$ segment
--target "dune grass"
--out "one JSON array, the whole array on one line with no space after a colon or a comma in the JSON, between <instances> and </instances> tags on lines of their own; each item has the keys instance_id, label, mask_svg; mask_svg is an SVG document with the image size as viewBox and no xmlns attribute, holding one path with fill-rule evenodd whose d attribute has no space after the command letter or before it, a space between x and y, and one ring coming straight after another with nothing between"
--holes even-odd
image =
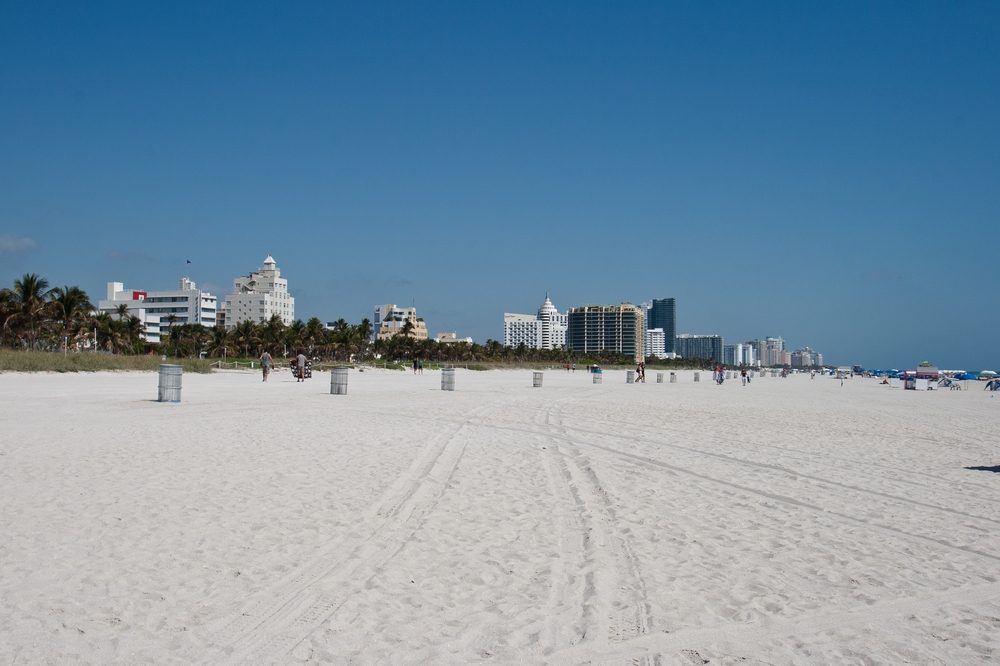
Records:
<instances>
[{"instance_id":1,"label":"dune grass","mask_svg":"<svg viewBox=\"0 0 1000 666\"><path fill-rule=\"evenodd\" d=\"M160 363L181 364L185 372L207 373L211 372L210 361L191 358L169 358L164 362L160 356L143 355L139 356L117 355L100 353L72 353L65 355L54 352L0 350L0 372L61 372L134 371L158 371Z\"/></svg>"}]
</instances>

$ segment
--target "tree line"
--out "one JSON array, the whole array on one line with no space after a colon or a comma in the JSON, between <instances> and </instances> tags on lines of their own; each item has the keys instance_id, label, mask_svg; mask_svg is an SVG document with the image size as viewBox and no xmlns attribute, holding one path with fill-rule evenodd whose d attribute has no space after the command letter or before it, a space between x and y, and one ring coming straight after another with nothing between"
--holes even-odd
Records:
<instances>
[{"instance_id":1,"label":"tree line","mask_svg":"<svg viewBox=\"0 0 1000 666\"><path fill-rule=\"evenodd\" d=\"M416 339L412 325L404 325L397 336L376 340L374 327L367 318L355 326L341 319L328 328L317 318L285 324L277 314L265 322L242 321L231 329L179 322L173 313L161 320L160 343L147 342L143 322L129 312L128 304L120 303L114 313L97 311L86 292L76 286L50 288L47 280L33 273L14 281L13 288L0 288L0 347L39 351L94 350L117 354L162 354L177 357L256 358L266 351L276 358L288 358L301 352L316 360L352 362L379 359L391 362L407 362L416 359L448 363L489 362L496 363L521 362L629 364L632 357L612 351L585 353L559 349L551 350L505 346L499 341L489 339L485 345L463 342L444 344L431 339Z\"/></svg>"}]
</instances>

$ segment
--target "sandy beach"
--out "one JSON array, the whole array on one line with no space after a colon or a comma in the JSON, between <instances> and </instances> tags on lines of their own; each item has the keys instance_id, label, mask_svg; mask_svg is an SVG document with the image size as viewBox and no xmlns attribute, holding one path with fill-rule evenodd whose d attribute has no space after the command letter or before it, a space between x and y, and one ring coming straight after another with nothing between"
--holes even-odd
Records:
<instances>
[{"instance_id":1,"label":"sandy beach","mask_svg":"<svg viewBox=\"0 0 1000 666\"><path fill-rule=\"evenodd\" d=\"M1000 473L983 469L1000 465L1000 401L973 384L972 391L903 392L867 379L756 378L748 388L733 380L721 387L683 371L677 383L626 385L624 372L606 372L600 386L585 372L546 371L543 388L532 388L531 371L459 371L456 392L441 392L439 372L350 371L348 396L331 396L327 373L297 385L286 370L263 384L256 372L185 375L181 404L157 404L157 376L149 373L0 374L0 663L7 664L773 664L975 664L1000 660Z\"/></svg>"}]
</instances>

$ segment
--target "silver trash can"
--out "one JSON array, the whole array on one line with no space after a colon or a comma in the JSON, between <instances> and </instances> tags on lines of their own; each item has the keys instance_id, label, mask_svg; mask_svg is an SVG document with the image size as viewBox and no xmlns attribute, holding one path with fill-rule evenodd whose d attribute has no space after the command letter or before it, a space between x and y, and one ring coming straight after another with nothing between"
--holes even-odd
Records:
<instances>
[{"instance_id":1,"label":"silver trash can","mask_svg":"<svg viewBox=\"0 0 1000 666\"><path fill-rule=\"evenodd\" d=\"M664 373L657 373L656 378L656 382L659 383L663 383L664 377Z\"/></svg>"},{"instance_id":2,"label":"silver trash can","mask_svg":"<svg viewBox=\"0 0 1000 666\"><path fill-rule=\"evenodd\" d=\"M694 375L694 382L700 382L700 374L699 372L695 372Z\"/></svg>"},{"instance_id":3,"label":"silver trash can","mask_svg":"<svg viewBox=\"0 0 1000 666\"><path fill-rule=\"evenodd\" d=\"M181 402L181 393L183 368L181 365L169 364L160 364L159 369L158 402L170 402L177 403Z\"/></svg>"},{"instance_id":4,"label":"silver trash can","mask_svg":"<svg viewBox=\"0 0 1000 666\"><path fill-rule=\"evenodd\" d=\"M677 381L677 377L675 372L671 372L669 382L672 383L676 383Z\"/></svg>"},{"instance_id":5,"label":"silver trash can","mask_svg":"<svg viewBox=\"0 0 1000 666\"><path fill-rule=\"evenodd\" d=\"M729 380L730 379L732 378L732 374L731 371L726 371L725 374L725 379Z\"/></svg>"},{"instance_id":6,"label":"silver trash can","mask_svg":"<svg viewBox=\"0 0 1000 666\"><path fill-rule=\"evenodd\" d=\"M348 372L349 368L345 367L336 367L331 369L331 382L330 391L331 395L347 395L348 377Z\"/></svg>"},{"instance_id":7,"label":"silver trash can","mask_svg":"<svg viewBox=\"0 0 1000 666\"><path fill-rule=\"evenodd\" d=\"M533 372L533 387L542 387L543 383L543 372Z\"/></svg>"},{"instance_id":8,"label":"silver trash can","mask_svg":"<svg viewBox=\"0 0 1000 666\"><path fill-rule=\"evenodd\" d=\"M442 369L441 382L441 390L446 391L455 391L455 368L446 368Z\"/></svg>"},{"instance_id":9,"label":"silver trash can","mask_svg":"<svg viewBox=\"0 0 1000 666\"><path fill-rule=\"evenodd\" d=\"M629 384L633 384L635 380L635 371L627 371L626 378L626 383Z\"/></svg>"},{"instance_id":10,"label":"silver trash can","mask_svg":"<svg viewBox=\"0 0 1000 666\"><path fill-rule=\"evenodd\" d=\"M592 374L593 378L593 384L602 384L602 373L598 372L595 372Z\"/></svg>"}]
</instances>

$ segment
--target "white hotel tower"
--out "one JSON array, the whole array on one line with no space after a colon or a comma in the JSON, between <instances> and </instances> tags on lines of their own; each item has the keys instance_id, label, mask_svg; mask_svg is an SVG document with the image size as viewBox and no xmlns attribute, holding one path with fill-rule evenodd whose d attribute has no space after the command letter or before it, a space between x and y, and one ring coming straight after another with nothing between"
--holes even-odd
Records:
<instances>
[{"instance_id":1,"label":"white hotel tower","mask_svg":"<svg viewBox=\"0 0 1000 666\"><path fill-rule=\"evenodd\" d=\"M510 313L504 313L504 345L508 347L517 347L523 342L527 348L545 349L560 349L565 347L568 324L567 315L558 312L546 293L545 301L539 309L537 315L530 315Z\"/></svg>"},{"instance_id":2,"label":"white hotel tower","mask_svg":"<svg viewBox=\"0 0 1000 666\"><path fill-rule=\"evenodd\" d=\"M287 280L280 277L280 271L271 255L267 255L264 262L264 267L248 276L235 278L233 292L225 297L225 327L231 329L241 322L249 320L258 323L266 322L274 315L278 315L286 326L294 322L294 298L288 295Z\"/></svg>"}]
</instances>

